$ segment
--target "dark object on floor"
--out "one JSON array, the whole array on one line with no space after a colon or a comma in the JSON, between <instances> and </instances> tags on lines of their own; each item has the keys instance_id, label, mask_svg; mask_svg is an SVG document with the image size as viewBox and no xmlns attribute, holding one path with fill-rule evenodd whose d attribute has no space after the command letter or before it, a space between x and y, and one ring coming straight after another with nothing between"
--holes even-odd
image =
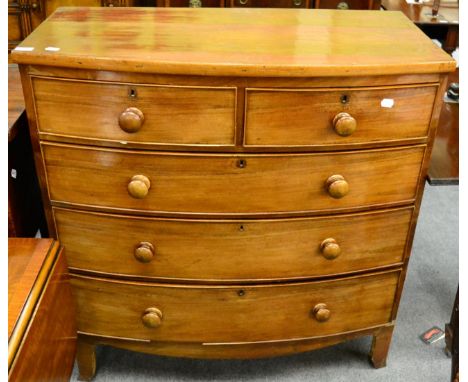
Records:
<instances>
[{"instance_id":1,"label":"dark object on floor","mask_svg":"<svg viewBox=\"0 0 468 382\"><path fill-rule=\"evenodd\" d=\"M451 382L459 382L459 290L458 288L451 317L450 323L446 324L445 330L446 336L446 351L452 355L452 369Z\"/></svg>"},{"instance_id":2,"label":"dark object on floor","mask_svg":"<svg viewBox=\"0 0 468 382\"><path fill-rule=\"evenodd\" d=\"M452 99L458 101L459 97L459 83L451 83L448 90L447 91L447 96Z\"/></svg>"},{"instance_id":3,"label":"dark object on floor","mask_svg":"<svg viewBox=\"0 0 468 382\"><path fill-rule=\"evenodd\" d=\"M49 239L12 238L8 242L8 360L9 382L36 381L69 381L73 366L76 348L75 304L72 297L68 273L63 250L57 241Z\"/></svg>"}]
</instances>

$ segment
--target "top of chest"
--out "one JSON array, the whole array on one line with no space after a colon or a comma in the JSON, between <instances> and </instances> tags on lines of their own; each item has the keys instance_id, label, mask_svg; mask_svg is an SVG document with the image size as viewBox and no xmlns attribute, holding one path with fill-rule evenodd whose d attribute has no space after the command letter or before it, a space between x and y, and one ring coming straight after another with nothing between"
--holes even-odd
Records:
<instances>
[{"instance_id":1,"label":"top of chest","mask_svg":"<svg viewBox=\"0 0 468 382\"><path fill-rule=\"evenodd\" d=\"M286 77L346 76L449 72L456 67L452 58L436 46L400 12L274 9L223 9L211 8L195 9L173 8L120 8L74 7L59 9L33 32L13 53L12 57L18 63L89 69L170 74L227 76Z\"/></svg>"}]
</instances>

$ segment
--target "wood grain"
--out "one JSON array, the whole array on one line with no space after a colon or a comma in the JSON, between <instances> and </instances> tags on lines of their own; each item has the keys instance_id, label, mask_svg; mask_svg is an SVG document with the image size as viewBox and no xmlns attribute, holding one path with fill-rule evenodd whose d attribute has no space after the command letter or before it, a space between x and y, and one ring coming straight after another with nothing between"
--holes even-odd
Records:
<instances>
[{"instance_id":1,"label":"wood grain","mask_svg":"<svg viewBox=\"0 0 468 382\"><path fill-rule=\"evenodd\" d=\"M12 141L18 132L18 128L22 125L18 121L20 117L25 111L25 107L24 103L23 92L21 86L20 74L17 65L12 64L8 66L8 142Z\"/></svg>"},{"instance_id":2,"label":"wood grain","mask_svg":"<svg viewBox=\"0 0 468 382\"><path fill-rule=\"evenodd\" d=\"M114 336L155 341L168 341L208 343L220 343L285 340L333 334L389 323L399 272L391 272L331 281L295 284L256 286L206 286L127 283L106 279L71 276L78 305L78 331L107 336ZM157 307L162 313L162 324L154 329L147 328L140 319L147 307ZM332 313L328 322L318 322L310 313L317 303L326 303Z\"/></svg>"},{"instance_id":3,"label":"wood grain","mask_svg":"<svg viewBox=\"0 0 468 382\"><path fill-rule=\"evenodd\" d=\"M399 12L361 11L337 13L333 10L265 9L215 8L188 9L184 8L86 8L77 7L59 9L43 23L36 33L27 37L20 46L35 48L30 52L13 50L11 58L18 63L48 65L53 62L55 66L89 69L138 72L150 72L193 75L300 77L323 76L351 76L448 72L455 69L455 61L431 42L412 22ZM59 47L60 51L43 53L47 46ZM332 45L329 36L334 36Z\"/></svg>"},{"instance_id":4,"label":"wood grain","mask_svg":"<svg viewBox=\"0 0 468 382\"><path fill-rule=\"evenodd\" d=\"M245 144L256 146L304 146L329 144L338 147L343 144L373 142L426 137L437 86L420 86L416 87L354 89L350 88L334 89L327 88L310 90L302 89L246 89L247 94L246 99ZM332 124L334 117L341 112L349 113L357 122L356 131L350 135L345 137L338 135ZM382 107L381 102L385 99L393 100L394 104L391 108Z\"/></svg>"},{"instance_id":5,"label":"wood grain","mask_svg":"<svg viewBox=\"0 0 468 382\"><path fill-rule=\"evenodd\" d=\"M73 136L133 143L160 144L164 143L202 145L234 145L235 131L236 89L224 87L151 86L142 84L102 83L91 81L74 81L58 79L32 77L39 132L52 133L59 135ZM128 133L119 127L119 117L127 107L137 107L144 115L144 123L140 130L134 133Z\"/></svg>"},{"instance_id":6,"label":"wood grain","mask_svg":"<svg viewBox=\"0 0 468 382\"><path fill-rule=\"evenodd\" d=\"M75 304L72 297L65 258L57 243L49 239L15 239L9 247L9 258L13 258L11 267L9 262L9 274L21 274L18 268L29 254L30 261L27 266L27 271L18 279L9 279L9 285L15 291L13 296L9 297L9 309L12 302L17 301L22 297L20 292L26 290L31 292L25 303L22 313L10 337L10 312L9 316L9 381L68 381L72 371L75 356L76 340ZM35 282L31 289L25 282L27 274ZM11 345L21 333L19 345L14 349ZM32 268L33 262L43 267L39 269Z\"/></svg>"},{"instance_id":7,"label":"wood grain","mask_svg":"<svg viewBox=\"0 0 468 382\"><path fill-rule=\"evenodd\" d=\"M57 208L53 209L60 241L66 246L69 266L74 270L98 272L114 277L155 278L170 281L182 280L210 282L261 281L320 277L398 264L402 262L412 207L378 212L303 219L284 219L244 221L158 219L93 213ZM321 242L328 237L334 237L341 247L341 255L333 260L327 260L322 254L320 248ZM150 242L154 248L154 255L148 263L142 263L135 259L135 251L140 242ZM125 232L125 235L116 235L116 232Z\"/></svg>"},{"instance_id":8,"label":"wood grain","mask_svg":"<svg viewBox=\"0 0 468 382\"><path fill-rule=\"evenodd\" d=\"M199 155L108 150L74 146L52 144L43 142L42 148L47 170L47 176L51 200L78 204L138 210L212 214L239 214L280 213L293 211L336 210L353 207L361 207L406 201L410 202L414 199L425 145L396 149L326 154L265 155ZM132 176L137 174L146 175L153 185L144 199L135 199L128 194L127 186ZM331 197L326 190L325 182L332 175L341 173L346 179L350 188L349 194L339 200ZM239 167L239 160L245 160L245 167Z\"/></svg>"}]
</instances>

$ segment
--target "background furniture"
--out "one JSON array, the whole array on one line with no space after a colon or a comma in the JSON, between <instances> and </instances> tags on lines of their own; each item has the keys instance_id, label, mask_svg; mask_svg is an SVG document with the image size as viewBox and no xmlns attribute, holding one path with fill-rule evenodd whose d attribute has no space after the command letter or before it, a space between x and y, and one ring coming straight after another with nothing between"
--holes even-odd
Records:
<instances>
[{"instance_id":1,"label":"background furniture","mask_svg":"<svg viewBox=\"0 0 468 382\"><path fill-rule=\"evenodd\" d=\"M443 41L443 49L450 53L458 46L459 15L458 2L452 1L446 1L442 0L439 10L439 17L435 18L432 17L432 4L409 4L404 0L382 0L382 6L385 10L396 11L401 11L430 37L436 39Z\"/></svg>"},{"instance_id":2,"label":"background furniture","mask_svg":"<svg viewBox=\"0 0 468 382\"><path fill-rule=\"evenodd\" d=\"M380 9L380 0L156 0L155 3L158 7L247 7L270 8L311 8L334 9Z\"/></svg>"},{"instance_id":3,"label":"background furniture","mask_svg":"<svg viewBox=\"0 0 468 382\"><path fill-rule=\"evenodd\" d=\"M457 289L457 293L455 299L451 316L450 323L446 324L445 331L446 351L451 355L452 359L452 365L451 382L459 382L459 289Z\"/></svg>"},{"instance_id":4,"label":"background furniture","mask_svg":"<svg viewBox=\"0 0 468 382\"><path fill-rule=\"evenodd\" d=\"M8 243L8 358L9 381L13 382L36 381L69 381L74 361L76 346L76 329L75 304L72 297L65 258L59 243L51 239L37 239L9 238Z\"/></svg>"},{"instance_id":5,"label":"background furniture","mask_svg":"<svg viewBox=\"0 0 468 382\"><path fill-rule=\"evenodd\" d=\"M84 18L82 10L60 9L23 43L38 48L31 52L14 51L22 76L28 112L35 151L43 156L37 161L41 182L50 197L46 209L50 232L65 244L78 308L78 359L82 379L91 379L95 372L95 344L105 344L158 354L204 358L254 358L311 350L367 334L374 337L370 356L375 367L385 366L407 266L447 74L456 63L398 12L342 12L335 18L327 11L310 12L261 10L173 9L88 9ZM202 38L223 33L233 23L242 33L224 36L221 50L217 39ZM57 41L62 50L41 55L50 40ZM333 36L333 45L317 36ZM110 40L102 41L111 33L121 37ZM92 34L86 41L80 38L85 31ZM89 25L101 25L97 33ZM67 23L80 19L71 29ZM414 50L425 54L407 55Z\"/></svg>"},{"instance_id":6,"label":"background furniture","mask_svg":"<svg viewBox=\"0 0 468 382\"><path fill-rule=\"evenodd\" d=\"M444 102L441 107L441 111L437 133L434 144L428 175L428 182L432 185L438 185L459 184L459 103L448 103ZM446 87L447 87L453 82L459 82L459 69L454 72L450 73Z\"/></svg>"},{"instance_id":7,"label":"background furniture","mask_svg":"<svg viewBox=\"0 0 468 382\"><path fill-rule=\"evenodd\" d=\"M43 210L38 182L35 169L27 119L25 111L23 93L21 86L20 77L17 65L11 64L8 68L8 237L35 237L39 229L43 237L47 237L48 233Z\"/></svg>"}]
</instances>

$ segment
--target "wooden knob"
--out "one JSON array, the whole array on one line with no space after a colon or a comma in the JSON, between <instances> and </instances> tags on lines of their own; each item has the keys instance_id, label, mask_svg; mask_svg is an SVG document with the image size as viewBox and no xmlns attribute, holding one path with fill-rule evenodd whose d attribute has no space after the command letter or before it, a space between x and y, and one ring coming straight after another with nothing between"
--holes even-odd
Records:
<instances>
[{"instance_id":1,"label":"wooden knob","mask_svg":"<svg viewBox=\"0 0 468 382\"><path fill-rule=\"evenodd\" d=\"M313 314L316 320L320 322L324 322L329 320L331 313L326 304L322 303L318 303L313 309Z\"/></svg>"},{"instance_id":2,"label":"wooden knob","mask_svg":"<svg viewBox=\"0 0 468 382\"><path fill-rule=\"evenodd\" d=\"M162 321L162 313L159 309L154 307L150 307L145 310L143 315L142 317L142 321L145 326L149 328L156 328L161 325Z\"/></svg>"},{"instance_id":3,"label":"wooden knob","mask_svg":"<svg viewBox=\"0 0 468 382\"><path fill-rule=\"evenodd\" d=\"M138 108L134 107L128 107L119 117L119 125L121 129L128 133L133 133L138 131L142 126L144 122L144 115Z\"/></svg>"},{"instance_id":4,"label":"wooden knob","mask_svg":"<svg viewBox=\"0 0 468 382\"><path fill-rule=\"evenodd\" d=\"M134 255L137 260L143 263L147 263L151 261L153 259L155 252L154 246L151 243L147 242L140 242L136 248L135 247Z\"/></svg>"},{"instance_id":5,"label":"wooden knob","mask_svg":"<svg viewBox=\"0 0 468 382\"><path fill-rule=\"evenodd\" d=\"M336 240L332 238L328 238L324 240L323 240L320 246L321 252L323 256L327 259L331 260L336 258L340 255L341 251L341 249Z\"/></svg>"},{"instance_id":6,"label":"wooden knob","mask_svg":"<svg viewBox=\"0 0 468 382\"><path fill-rule=\"evenodd\" d=\"M326 186L328 192L331 197L338 199L344 197L349 191L349 185L342 175L332 175L327 179Z\"/></svg>"},{"instance_id":7,"label":"wooden knob","mask_svg":"<svg viewBox=\"0 0 468 382\"><path fill-rule=\"evenodd\" d=\"M349 114L345 112L341 112L336 115L333 120L333 126L336 133L341 136L348 136L354 133L355 129L356 131L357 124L356 120Z\"/></svg>"},{"instance_id":8,"label":"wooden knob","mask_svg":"<svg viewBox=\"0 0 468 382\"><path fill-rule=\"evenodd\" d=\"M142 198L146 197L151 186L150 180L147 177L143 175L134 175L128 185L128 191L131 196L138 199L142 199Z\"/></svg>"}]
</instances>

